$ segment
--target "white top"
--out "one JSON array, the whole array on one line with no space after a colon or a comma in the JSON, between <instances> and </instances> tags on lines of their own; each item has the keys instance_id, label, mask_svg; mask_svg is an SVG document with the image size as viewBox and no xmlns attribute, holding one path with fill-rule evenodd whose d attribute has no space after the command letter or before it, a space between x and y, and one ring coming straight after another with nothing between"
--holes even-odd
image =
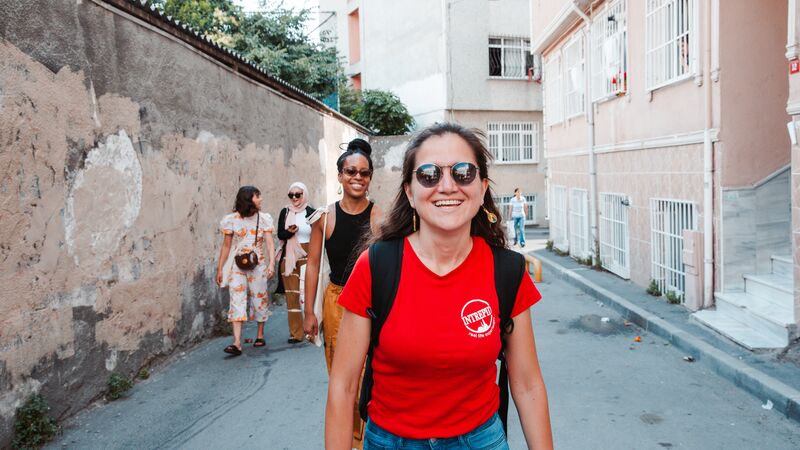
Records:
<instances>
[{"instance_id":1,"label":"white top","mask_svg":"<svg viewBox=\"0 0 800 450\"><path fill-rule=\"evenodd\" d=\"M296 215L296 224L298 228L295 235L296 235L300 244L310 243L311 231L311 225L307 221L307 217L305 217L305 211L303 211Z\"/></svg>"},{"instance_id":2,"label":"white top","mask_svg":"<svg viewBox=\"0 0 800 450\"><path fill-rule=\"evenodd\" d=\"M511 218L525 217L525 210L524 212L525 200L523 196L518 199L515 195L510 201L511 209Z\"/></svg>"}]
</instances>

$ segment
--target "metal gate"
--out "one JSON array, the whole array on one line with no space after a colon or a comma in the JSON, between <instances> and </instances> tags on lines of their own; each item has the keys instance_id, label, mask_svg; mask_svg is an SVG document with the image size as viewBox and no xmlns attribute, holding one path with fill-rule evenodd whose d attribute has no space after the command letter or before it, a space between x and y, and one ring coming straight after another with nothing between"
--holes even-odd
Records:
<instances>
[{"instance_id":1,"label":"metal gate","mask_svg":"<svg viewBox=\"0 0 800 450\"><path fill-rule=\"evenodd\" d=\"M684 246L683 237L683 230L697 230L697 217L694 204L690 202L661 199L650 199L651 228L652 279L656 282L661 292L665 294L671 291L683 300L685 289L685 274L682 256Z\"/></svg>"},{"instance_id":2,"label":"metal gate","mask_svg":"<svg viewBox=\"0 0 800 450\"><path fill-rule=\"evenodd\" d=\"M570 194L570 222L569 226L570 236L570 251L573 256L580 258L587 258L590 254L589 232L588 209L588 198L587 191L583 189L572 188Z\"/></svg>"},{"instance_id":3,"label":"metal gate","mask_svg":"<svg viewBox=\"0 0 800 450\"><path fill-rule=\"evenodd\" d=\"M629 232L628 220L629 200L625 194L599 193L600 215L599 231L600 235L600 256L603 267L625 279L630 279Z\"/></svg>"},{"instance_id":4,"label":"metal gate","mask_svg":"<svg viewBox=\"0 0 800 450\"><path fill-rule=\"evenodd\" d=\"M554 185L552 188L552 198L551 207L552 215L550 225L550 234L555 247L564 252L569 251L569 245L567 231L567 190L565 186L558 186Z\"/></svg>"}]
</instances>

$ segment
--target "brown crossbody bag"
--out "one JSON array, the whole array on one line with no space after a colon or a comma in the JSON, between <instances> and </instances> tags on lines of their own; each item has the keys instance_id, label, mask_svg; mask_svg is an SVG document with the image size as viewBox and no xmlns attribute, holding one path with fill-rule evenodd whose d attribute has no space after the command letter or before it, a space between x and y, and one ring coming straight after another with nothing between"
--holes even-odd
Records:
<instances>
[{"instance_id":1,"label":"brown crossbody bag","mask_svg":"<svg viewBox=\"0 0 800 450\"><path fill-rule=\"evenodd\" d=\"M250 252L239 254L234 255L234 261L237 266L238 267L243 270L251 270L255 268L258 264L259 260L255 250L251 250ZM257 212L257 223L255 235L255 240L254 247L258 247L258 236L260 216L260 212Z\"/></svg>"}]
</instances>

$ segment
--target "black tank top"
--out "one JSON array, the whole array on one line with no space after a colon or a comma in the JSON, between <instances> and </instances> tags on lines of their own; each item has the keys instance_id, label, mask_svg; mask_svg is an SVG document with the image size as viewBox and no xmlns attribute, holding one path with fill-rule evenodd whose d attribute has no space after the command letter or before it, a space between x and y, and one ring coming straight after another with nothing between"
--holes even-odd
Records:
<instances>
[{"instance_id":1,"label":"black tank top","mask_svg":"<svg viewBox=\"0 0 800 450\"><path fill-rule=\"evenodd\" d=\"M342 210L339 202L335 202L335 209L336 217L334 230L330 238L325 241L325 247L331 270L330 281L335 284L342 286L347 282L353 267L359 255L356 253L358 245L362 240L368 238L365 233L371 233L370 224L370 218L373 205L371 201L364 211L356 215L351 215Z\"/></svg>"}]
</instances>

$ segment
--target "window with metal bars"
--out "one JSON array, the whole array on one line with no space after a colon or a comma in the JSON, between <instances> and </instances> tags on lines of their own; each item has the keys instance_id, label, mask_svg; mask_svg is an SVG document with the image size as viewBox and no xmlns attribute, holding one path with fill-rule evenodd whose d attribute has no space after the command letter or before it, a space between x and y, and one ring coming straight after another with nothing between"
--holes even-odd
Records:
<instances>
[{"instance_id":1,"label":"window with metal bars","mask_svg":"<svg viewBox=\"0 0 800 450\"><path fill-rule=\"evenodd\" d=\"M671 292L683 300L685 289L685 272L682 259L684 245L683 230L697 230L697 221L694 202L659 199L650 199L651 230L652 278L656 283L663 294Z\"/></svg>"},{"instance_id":2,"label":"window with metal bars","mask_svg":"<svg viewBox=\"0 0 800 450\"><path fill-rule=\"evenodd\" d=\"M550 125L558 123L563 120L563 110L561 64L560 52L557 52L548 58L545 64L544 77L545 117L546 123Z\"/></svg>"},{"instance_id":3,"label":"window with metal bars","mask_svg":"<svg viewBox=\"0 0 800 450\"><path fill-rule=\"evenodd\" d=\"M567 216L568 212L567 205L567 189L565 186L553 185L551 189L551 200L550 235L555 247L562 251L568 251L569 247L567 223Z\"/></svg>"},{"instance_id":4,"label":"window with metal bars","mask_svg":"<svg viewBox=\"0 0 800 450\"><path fill-rule=\"evenodd\" d=\"M564 90L565 112L566 119L582 114L585 110L584 91L584 63L585 59L584 44L584 40L582 34L578 33L565 45L562 51L564 74Z\"/></svg>"},{"instance_id":5,"label":"window with metal bars","mask_svg":"<svg viewBox=\"0 0 800 450\"><path fill-rule=\"evenodd\" d=\"M611 2L594 16L592 24L592 101L600 101L627 92L627 19L626 0L617 0Z\"/></svg>"},{"instance_id":6,"label":"window with metal bars","mask_svg":"<svg viewBox=\"0 0 800 450\"><path fill-rule=\"evenodd\" d=\"M489 39L489 73L490 77L517 79L525 79L528 75L529 69L533 68L533 58L530 52L530 40L521 38L494 37Z\"/></svg>"},{"instance_id":7,"label":"window with metal bars","mask_svg":"<svg viewBox=\"0 0 800 450\"><path fill-rule=\"evenodd\" d=\"M537 163L539 159L538 154L539 130L538 123L532 122L507 122L503 123L491 122L487 126L489 149L493 156L495 163Z\"/></svg>"},{"instance_id":8,"label":"window with metal bars","mask_svg":"<svg viewBox=\"0 0 800 450\"><path fill-rule=\"evenodd\" d=\"M679 80L690 77L696 59L696 35L694 22L696 14L694 0L646 0L646 85L649 90L653 90Z\"/></svg>"},{"instance_id":9,"label":"window with metal bars","mask_svg":"<svg viewBox=\"0 0 800 450\"><path fill-rule=\"evenodd\" d=\"M629 234L628 215L630 201L625 194L601 193L599 195L599 209L600 219L599 223L600 257L603 267L623 278L630 279L630 274Z\"/></svg>"},{"instance_id":10,"label":"window with metal bars","mask_svg":"<svg viewBox=\"0 0 800 450\"><path fill-rule=\"evenodd\" d=\"M589 256L591 247L589 236L588 205L588 195L585 189L572 188L570 191L569 214L570 218L569 228L570 232L570 251L573 256L580 258L585 258Z\"/></svg>"}]
</instances>

